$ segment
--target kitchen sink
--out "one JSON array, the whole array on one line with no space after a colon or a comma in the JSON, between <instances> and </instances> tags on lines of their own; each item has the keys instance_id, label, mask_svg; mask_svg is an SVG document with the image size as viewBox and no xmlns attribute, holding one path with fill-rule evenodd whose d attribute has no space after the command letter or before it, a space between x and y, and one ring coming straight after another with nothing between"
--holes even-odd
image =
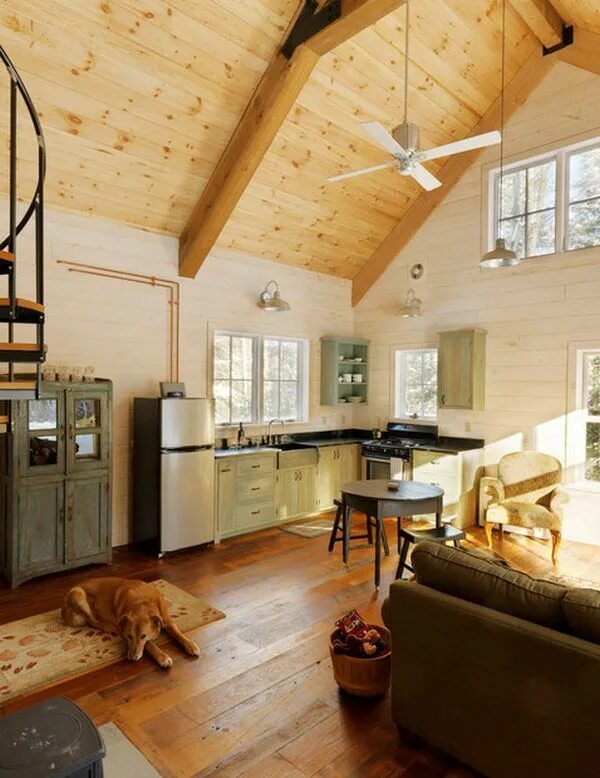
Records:
<instances>
[{"instance_id":1,"label":"kitchen sink","mask_svg":"<svg viewBox=\"0 0 600 778\"><path fill-rule=\"evenodd\" d=\"M296 443L288 443L276 446L279 450L278 457L278 469L286 469L307 466L316 465L318 461L318 449L315 447L307 446Z\"/></svg>"},{"instance_id":2,"label":"kitchen sink","mask_svg":"<svg viewBox=\"0 0 600 778\"><path fill-rule=\"evenodd\" d=\"M304 450L311 447L295 442L288 442L290 443L278 444L273 444L273 448L275 448L281 451L287 451Z\"/></svg>"}]
</instances>

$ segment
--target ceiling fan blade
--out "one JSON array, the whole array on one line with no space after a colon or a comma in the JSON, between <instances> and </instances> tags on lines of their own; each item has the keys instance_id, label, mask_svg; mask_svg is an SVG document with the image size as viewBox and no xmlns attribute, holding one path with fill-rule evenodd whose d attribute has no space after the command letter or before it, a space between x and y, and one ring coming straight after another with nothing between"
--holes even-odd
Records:
<instances>
[{"instance_id":1,"label":"ceiling fan blade","mask_svg":"<svg viewBox=\"0 0 600 778\"><path fill-rule=\"evenodd\" d=\"M366 168L342 174L328 178L327 181L331 183L340 181L387 168L393 167L397 164L396 160L392 160L392 161L371 167Z\"/></svg>"},{"instance_id":2,"label":"ceiling fan blade","mask_svg":"<svg viewBox=\"0 0 600 778\"><path fill-rule=\"evenodd\" d=\"M469 137L462 140L442 145L435 148L424 151L418 153L417 157L419 161L426 161L455 154L489 146L500 143L502 134L498 131L492 131L490 132Z\"/></svg>"},{"instance_id":3,"label":"ceiling fan blade","mask_svg":"<svg viewBox=\"0 0 600 778\"><path fill-rule=\"evenodd\" d=\"M360 122L365 132L385 150L389 153L395 156L407 157L407 152L379 122L372 121Z\"/></svg>"},{"instance_id":4,"label":"ceiling fan blade","mask_svg":"<svg viewBox=\"0 0 600 778\"><path fill-rule=\"evenodd\" d=\"M440 181L424 167L417 163L412 170L411 175L422 187L428 191L435 189L442 185Z\"/></svg>"}]
</instances>

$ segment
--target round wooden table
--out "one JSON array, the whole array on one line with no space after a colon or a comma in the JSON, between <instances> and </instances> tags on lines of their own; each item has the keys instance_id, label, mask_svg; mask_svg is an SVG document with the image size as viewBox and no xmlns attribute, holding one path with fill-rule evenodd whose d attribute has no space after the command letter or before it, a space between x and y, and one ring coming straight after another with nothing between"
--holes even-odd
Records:
<instances>
[{"instance_id":1,"label":"round wooden table","mask_svg":"<svg viewBox=\"0 0 600 778\"><path fill-rule=\"evenodd\" d=\"M357 481L344 484L341 489L344 524L344 560L346 562L350 537L350 524L348 511L355 510L366 514L368 523L371 517L375 520L375 585L378 589L380 583L382 522L384 518L397 517L400 531L402 518L422 514L435 514L435 526L438 530L442 525L443 500L444 492L440 487L421 482L400 480L398 490L388 490L389 479L376 479L372 480Z\"/></svg>"}]
</instances>

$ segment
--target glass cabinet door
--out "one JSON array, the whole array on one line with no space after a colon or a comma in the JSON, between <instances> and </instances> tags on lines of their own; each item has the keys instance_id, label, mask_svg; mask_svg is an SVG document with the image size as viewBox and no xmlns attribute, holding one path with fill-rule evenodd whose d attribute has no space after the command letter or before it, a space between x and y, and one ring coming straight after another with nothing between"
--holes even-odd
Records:
<instances>
[{"instance_id":1,"label":"glass cabinet door","mask_svg":"<svg viewBox=\"0 0 600 778\"><path fill-rule=\"evenodd\" d=\"M90 470L107 466L108 460L110 425L107 397L106 393L92 389L88 390L67 390L67 469L71 472Z\"/></svg>"},{"instance_id":2,"label":"glass cabinet door","mask_svg":"<svg viewBox=\"0 0 600 778\"><path fill-rule=\"evenodd\" d=\"M24 444L21 450L21 469L28 475L56 474L64 472L64 410L60 391L44 388L42 396L39 400L31 400L19 403L21 416L20 425L25 434L20 437Z\"/></svg>"}]
</instances>

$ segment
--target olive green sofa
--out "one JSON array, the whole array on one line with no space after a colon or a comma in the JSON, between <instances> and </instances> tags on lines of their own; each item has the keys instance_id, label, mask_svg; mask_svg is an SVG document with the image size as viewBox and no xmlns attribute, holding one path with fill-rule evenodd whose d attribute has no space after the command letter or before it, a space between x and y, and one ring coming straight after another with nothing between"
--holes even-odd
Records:
<instances>
[{"instance_id":1,"label":"olive green sofa","mask_svg":"<svg viewBox=\"0 0 600 778\"><path fill-rule=\"evenodd\" d=\"M425 541L414 547L412 558L416 581L394 581L383 607L384 620L392 635L392 711L397 724L491 778L597 778L600 774L600 592L566 587L530 578L487 556Z\"/></svg>"}]
</instances>

